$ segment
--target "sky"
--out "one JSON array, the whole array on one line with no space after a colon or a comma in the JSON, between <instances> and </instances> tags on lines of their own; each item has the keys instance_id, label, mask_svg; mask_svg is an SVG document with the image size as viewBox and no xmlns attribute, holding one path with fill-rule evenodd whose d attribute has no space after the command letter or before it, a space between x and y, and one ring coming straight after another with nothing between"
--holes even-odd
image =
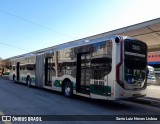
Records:
<instances>
[{"instance_id":1,"label":"sky","mask_svg":"<svg viewBox=\"0 0 160 124\"><path fill-rule=\"evenodd\" d=\"M0 57L4 59L18 55L49 47L63 43L79 39L98 34L110 31L139 23L150 20L155 19L160 17L160 0L0 0Z\"/></svg>"}]
</instances>

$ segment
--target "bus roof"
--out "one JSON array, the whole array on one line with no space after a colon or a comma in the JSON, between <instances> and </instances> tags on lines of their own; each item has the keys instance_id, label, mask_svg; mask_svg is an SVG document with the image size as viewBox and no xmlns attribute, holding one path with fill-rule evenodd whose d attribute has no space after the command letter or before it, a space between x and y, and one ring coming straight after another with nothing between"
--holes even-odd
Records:
<instances>
[{"instance_id":1,"label":"bus roof","mask_svg":"<svg viewBox=\"0 0 160 124\"><path fill-rule=\"evenodd\" d=\"M11 57L4 60L6 60L20 58L26 57L32 55L47 53L51 53L51 52L66 48L68 48L80 46L94 43L107 40L111 38L118 37L118 35L113 35L115 36L110 36L93 39L90 39L90 37L81 39L69 42L68 42L61 44L53 46L38 50L24 54L16 56ZM124 37L127 38L127 36Z\"/></svg>"},{"instance_id":2,"label":"bus roof","mask_svg":"<svg viewBox=\"0 0 160 124\"><path fill-rule=\"evenodd\" d=\"M24 54L16 56L15 56L5 59L6 60L14 59L23 58L36 55L39 54L47 53L51 53L53 52L61 49L75 47L85 45L94 43L102 41L108 40L112 38L118 37L121 35L115 35L111 36L107 36L93 39L92 35L91 37L89 37L85 38L69 42L68 42L61 44L57 45L42 49L31 52ZM125 36L120 36L124 38L122 39L127 39L138 40L136 39L131 37Z\"/></svg>"}]
</instances>

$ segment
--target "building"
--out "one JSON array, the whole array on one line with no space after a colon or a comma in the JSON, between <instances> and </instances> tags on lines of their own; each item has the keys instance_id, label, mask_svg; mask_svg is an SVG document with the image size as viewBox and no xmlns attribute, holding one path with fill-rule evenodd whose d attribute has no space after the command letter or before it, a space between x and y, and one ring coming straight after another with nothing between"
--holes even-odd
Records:
<instances>
[{"instance_id":1,"label":"building","mask_svg":"<svg viewBox=\"0 0 160 124\"><path fill-rule=\"evenodd\" d=\"M160 78L160 52L152 52L148 53L148 65L152 66L153 68L154 66L156 76L159 80Z\"/></svg>"}]
</instances>

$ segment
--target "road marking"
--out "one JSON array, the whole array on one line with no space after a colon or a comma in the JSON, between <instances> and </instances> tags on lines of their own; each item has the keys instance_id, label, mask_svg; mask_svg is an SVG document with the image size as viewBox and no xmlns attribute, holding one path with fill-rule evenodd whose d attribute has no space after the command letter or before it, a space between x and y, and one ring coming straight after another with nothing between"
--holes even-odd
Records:
<instances>
[{"instance_id":1,"label":"road marking","mask_svg":"<svg viewBox=\"0 0 160 124\"><path fill-rule=\"evenodd\" d=\"M5 124L13 124L9 121L1 121ZM1 110L0 112L0 116L5 116L3 112Z\"/></svg>"}]
</instances>

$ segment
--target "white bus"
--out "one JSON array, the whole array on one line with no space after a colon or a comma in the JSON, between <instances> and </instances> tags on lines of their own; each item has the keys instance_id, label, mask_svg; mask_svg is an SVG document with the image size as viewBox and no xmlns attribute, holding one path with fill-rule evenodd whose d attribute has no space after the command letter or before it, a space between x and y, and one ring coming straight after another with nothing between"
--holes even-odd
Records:
<instances>
[{"instance_id":1,"label":"white bus","mask_svg":"<svg viewBox=\"0 0 160 124\"><path fill-rule=\"evenodd\" d=\"M154 69L152 66L147 66L148 70L147 82L148 86L150 84L155 84L156 83L156 79Z\"/></svg>"},{"instance_id":2,"label":"white bus","mask_svg":"<svg viewBox=\"0 0 160 124\"><path fill-rule=\"evenodd\" d=\"M147 45L143 42L136 39L125 36L110 36L89 40L82 40L74 41L55 46L41 50L18 56L7 59L10 61L10 76L13 81L25 83L29 86L34 86L62 92L67 97L71 97L73 94L96 99L115 100L123 98L142 96L146 96L147 76Z\"/></svg>"}]
</instances>

